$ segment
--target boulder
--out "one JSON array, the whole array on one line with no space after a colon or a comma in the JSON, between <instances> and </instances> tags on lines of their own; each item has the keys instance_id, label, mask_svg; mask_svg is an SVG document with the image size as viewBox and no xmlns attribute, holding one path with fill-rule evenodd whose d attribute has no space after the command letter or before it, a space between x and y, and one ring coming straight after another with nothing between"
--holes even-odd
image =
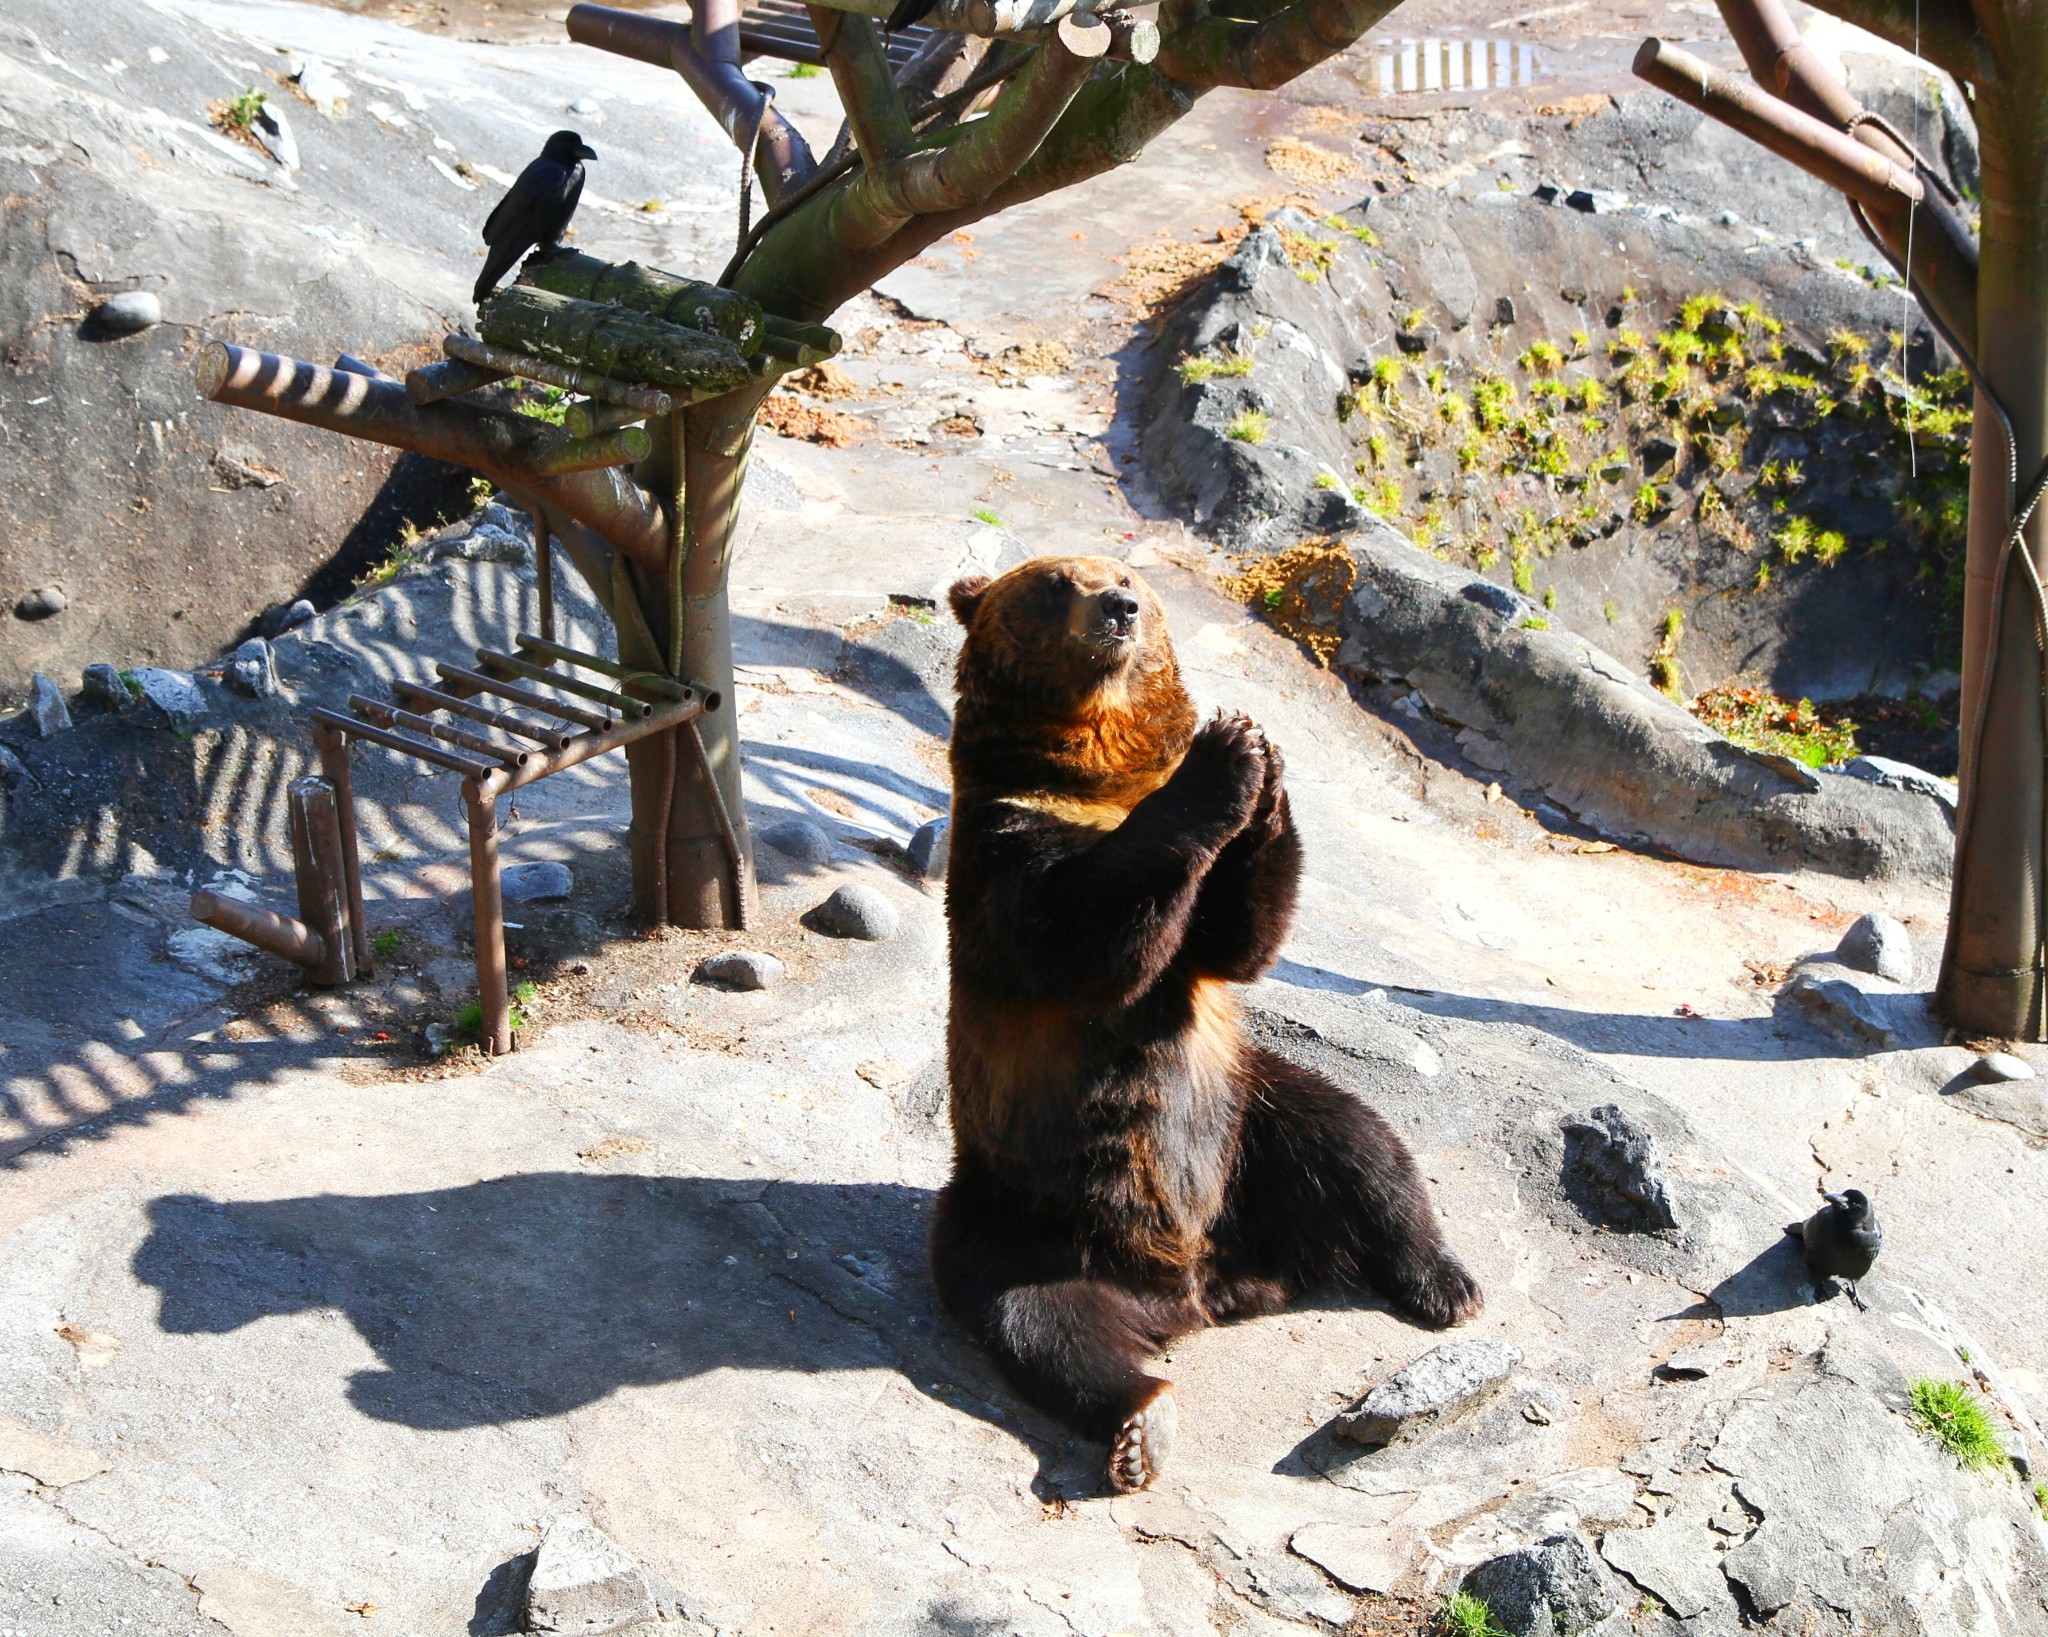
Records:
<instances>
[{"instance_id":1,"label":"boulder","mask_svg":"<svg viewBox=\"0 0 2048 1637\"><path fill-rule=\"evenodd\" d=\"M1498 1627L1513 1637L1572 1637L1607 1618L1621 1606L1615 1579L1581 1535L1574 1531L1552 1535L1538 1543L1503 1554L1477 1566L1465 1575L1461 1588L1486 1603Z\"/></svg>"},{"instance_id":2,"label":"boulder","mask_svg":"<svg viewBox=\"0 0 2048 1637\"><path fill-rule=\"evenodd\" d=\"M1496 1340L1473 1338L1440 1344L1371 1390L1337 1419L1335 1430L1341 1436L1374 1449L1411 1437L1464 1413L1493 1393L1507 1378L1522 1356L1516 1348Z\"/></svg>"},{"instance_id":3,"label":"boulder","mask_svg":"<svg viewBox=\"0 0 2048 1637\"><path fill-rule=\"evenodd\" d=\"M102 662L87 665L82 673L81 699L108 710L124 711L136 704L136 696L129 688L117 668Z\"/></svg>"},{"instance_id":4,"label":"boulder","mask_svg":"<svg viewBox=\"0 0 2048 1637\"><path fill-rule=\"evenodd\" d=\"M1631 1231L1655 1231L1678 1226L1656 1138L1650 1130L1616 1104L1604 1104L1564 1118L1562 1125L1565 1140L1564 1167L1566 1192L1606 1225Z\"/></svg>"},{"instance_id":5,"label":"boulder","mask_svg":"<svg viewBox=\"0 0 2048 1637\"><path fill-rule=\"evenodd\" d=\"M501 870L501 893L506 903L550 902L567 899L574 888L573 874L566 865L553 861L532 861L507 866Z\"/></svg>"},{"instance_id":6,"label":"boulder","mask_svg":"<svg viewBox=\"0 0 2048 1637\"><path fill-rule=\"evenodd\" d=\"M259 631L264 637L274 639L287 631L315 618L317 611L310 600L301 598L285 604L280 604L266 611L259 622Z\"/></svg>"},{"instance_id":7,"label":"boulder","mask_svg":"<svg viewBox=\"0 0 2048 1637\"><path fill-rule=\"evenodd\" d=\"M757 832L757 840L787 857L806 864L827 864L833 856L833 844L822 828L808 820L792 817L767 825Z\"/></svg>"},{"instance_id":8,"label":"boulder","mask_svg":"<svg viewBox=\"0 0 2048 1637\"><path fill-rule=\"evenodd\" d=\"M137 667L129 673L140 688L142 701L157 711L175 728L189 727L204 717L207 711L206 699L191 674L155 667Z\"/></svg>"},{"instance_id":9,"label":"boulder","mask_svg":"<svg viewBox=\"0 0 2048 1637\"><path fill-rule=\"evenodd\" d=\"M906 849L913 870L921 879L938 880L945 877L949 860L950 840L950 818L940 817L927 822L913 834Z\"/></svg>"},{"instance_id":10,"label":"boulder","mask_svg":"<svg viewBox=\"0 0 2048 1637\"><path fill-rule=\"evenodd\" d=\"M805 917L806 924L831 936L878 943L892 937L900 926L901 914L879 889L860 883L853 883L839 888Z\"/></svg>"}]
</instances>

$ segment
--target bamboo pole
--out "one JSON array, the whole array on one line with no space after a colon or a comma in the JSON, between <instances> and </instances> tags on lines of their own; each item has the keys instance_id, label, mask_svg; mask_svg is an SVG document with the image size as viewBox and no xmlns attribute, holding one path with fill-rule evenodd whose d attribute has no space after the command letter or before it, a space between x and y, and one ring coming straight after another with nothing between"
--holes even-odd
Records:
<instances>
[{"instance_id":1,"label":"bamboo pole","mask_svg":"<svg viewBox=\"0 0 2048 1637\"><path fill-rule=\"evenodd\" d=\"M580 439L586 439L602 433L641 423L649 417L645 411L626 406L607 404L597 400L584 400L568 406L564 413L563 427L570 435Z\"/></svg>"},{"instance_id":2,"label":"bamboo pole","mask_svg":"<svg viewBox=\"0 0 2048 1637\"><path fill-rule=\"evenodd\" d=\"M436 670L441 679L450 686L488 693L520 705L596 731L605 731L613 725L611 717L547 697L504 680L437 661Z\"/></svg>"}]
</instances>

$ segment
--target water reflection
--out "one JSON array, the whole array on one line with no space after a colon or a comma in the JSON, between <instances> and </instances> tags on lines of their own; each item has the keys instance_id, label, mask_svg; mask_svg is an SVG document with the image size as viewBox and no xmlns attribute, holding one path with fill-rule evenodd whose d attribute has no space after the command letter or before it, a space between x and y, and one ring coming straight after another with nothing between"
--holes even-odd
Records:
<instances>
[{"instance_id":1,"label":"water reflection","mask_svg":"<svg viewBox=\"0 0 2048 1637\"><path fill-rule=\"evenodd\" d=\"M1387 41L1376 61L1377 86L1382 93L1436 93L1531 85L1543 68L1536 46L1522 41L1480 38Z\"/></svg>"}]
</instances>

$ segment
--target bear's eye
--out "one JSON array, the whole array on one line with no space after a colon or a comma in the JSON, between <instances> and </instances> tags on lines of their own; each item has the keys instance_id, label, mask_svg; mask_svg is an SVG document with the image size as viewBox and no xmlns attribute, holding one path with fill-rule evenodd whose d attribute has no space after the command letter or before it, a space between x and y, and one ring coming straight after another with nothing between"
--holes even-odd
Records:
<instances>
[{"instance_id":1,"label":"bear's eye","mask_svg":"<svg viewBox=\"0 0 2048 1637\"><path fill-rule=\"evenodd\" d=\"M1118 583L1120 587L1127 589L1131 586L1131 582L1128 576L1120 576Z\"/></svg>"}]
</instances>

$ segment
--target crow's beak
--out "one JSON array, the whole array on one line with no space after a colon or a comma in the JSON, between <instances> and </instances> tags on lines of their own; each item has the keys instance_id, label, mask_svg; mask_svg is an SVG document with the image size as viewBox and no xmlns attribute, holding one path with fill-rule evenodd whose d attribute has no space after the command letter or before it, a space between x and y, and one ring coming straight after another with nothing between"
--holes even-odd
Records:
<instances>
[{"instance_id":1,"label":"crow's beak","mask_svg":"<svg viewBox=\"0 0 2048 1637\"><path fill-rule=\"evenodd\" d=\"M1845 1196L1840 1193L1827 1193L1822 1196L1827 1202L1841 1209L1848 1209L1848 1203Z\"/></svg>"},{"instance_id":2,"label":"crow's beak","mask_svg":"<svg viewBox=\"0 0 2048 1637\"><path fill-rule=\"evenodd\" d=\"M586 161L595 161L598 157L594 151L586 145L579 147L579 158Z\"/></svg>"}]
</instances>

